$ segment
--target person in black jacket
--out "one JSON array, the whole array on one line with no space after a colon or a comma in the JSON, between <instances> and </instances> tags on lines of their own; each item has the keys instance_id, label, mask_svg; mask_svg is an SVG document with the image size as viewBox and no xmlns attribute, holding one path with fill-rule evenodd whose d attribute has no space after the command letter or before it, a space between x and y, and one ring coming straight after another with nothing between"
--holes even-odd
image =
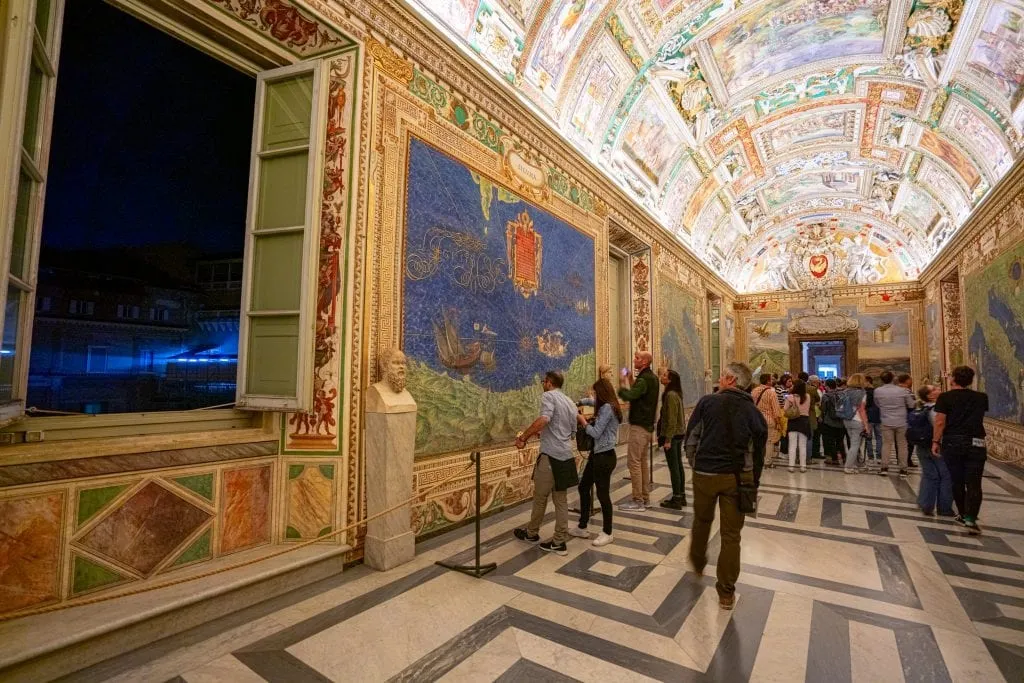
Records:
<instances>
[{"instance_id":1,"label":"person in black jacket","mask_svg":"<svg viewBox=\"0 0 1024 683\"><path fill-rule=\"evenodd\" d=\"M628 432L627 461L632 487L632 500L619 506L620 511L643 511L650 503L650 468L648 456L654 430L660 386L658 378L651 369L652 356L649 352L639 351L634 355L634 367L638 374L635 379L626 371L620 378L619 398L630 403L628 418L629 427Z\"/></svg>"},{"instance_id":2,"label":"person in black jacket","mask_svg":"<svg viewBox=\"0 0 1024 683\"><path fill-rule=\"evenodd\" d=\"M740 573L740 540L744 517L737 504L738 480L759 484L768 432L767 423L746 389L751 384L751 372L747 364L731 363L725 367L720 383L721 390L717 394L707 395L700 399L693 411L687 427L687 454L693 458L694 519L690 552L690 560L698 574L702 574L707 562L706 554L711 525L714 521L716 503L721 511L721 549L717 564L717 590L722 609L732 609L735 601L735 583Z\"/></svg>"}]
</instances>

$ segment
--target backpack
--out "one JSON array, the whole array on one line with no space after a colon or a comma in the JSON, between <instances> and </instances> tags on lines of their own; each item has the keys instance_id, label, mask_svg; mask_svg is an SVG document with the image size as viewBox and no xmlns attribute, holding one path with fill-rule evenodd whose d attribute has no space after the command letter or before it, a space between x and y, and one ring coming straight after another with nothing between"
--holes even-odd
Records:
<instances>
[{"instance_id":1,"label":"backpack","mask_svg":"<svg viewBox=\"0 0 1024 683\"><path fill-rule=\"evenodd\" d=\"M933 433L933 427L930 420L930 413L933 408L927 407L912 409L908 414L908 420L907 439L912 445L923 446L927 446L931 444Z\"/></svg>"},{"instance_id":2,"label":"backpack","mask_svg":"<svg viewBox=\"0 0 1024 683\"><path fill-rule=\"evenodd\" d=\"M837 404L835 410L837 417L842 420L853 420L857 407L854 402L852 392L847 389L840 392L837 398Z\"/></svg>"},{"instance_id":3,"label":"backpack","mask_svg":"<svg viewBox=\"0 0 1024 683\"><path fill-rule=\"evenodd\" d=\"M838 417L836 409L837 399L837 391L829 391L822 397L820 405L823 422L832 427L843 427L842 419Z\"/></svg>"}]
</instances>

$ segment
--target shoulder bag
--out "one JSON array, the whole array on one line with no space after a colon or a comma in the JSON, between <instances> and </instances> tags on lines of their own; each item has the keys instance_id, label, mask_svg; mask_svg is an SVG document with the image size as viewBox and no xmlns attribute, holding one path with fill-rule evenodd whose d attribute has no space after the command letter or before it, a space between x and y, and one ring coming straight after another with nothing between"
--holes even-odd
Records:
<instances>
[{"instance_id":1,"label":"shoulder bag","mask_svg":"<svg viewBox=\"0 0 1024 683\"><path fill-rule=\"evenodd\" d=\"M745 515L752 515L756 514L757 506L757 487L752 483L745 482L741 477L745 460L745 454L740 457L735 470L734 474L737 486L737 506L739 511ZM735 434L734 415L730 411L729 416L729 429L731 434ZM748 448L745 444L744 448Z\"/></svg>"}]
</instances>

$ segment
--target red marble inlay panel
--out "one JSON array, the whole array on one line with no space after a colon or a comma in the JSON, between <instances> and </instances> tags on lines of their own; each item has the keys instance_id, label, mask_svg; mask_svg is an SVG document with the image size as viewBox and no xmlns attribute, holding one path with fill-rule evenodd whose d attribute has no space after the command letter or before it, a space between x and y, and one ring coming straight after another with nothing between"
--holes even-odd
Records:
<instances>
[{"instance_id":1,"label":"red marble inlay panel","mask_svg":"<svg viewBox=\"0 0 1024 683\"><path fill-rule=\"evenodd\" d=\"M63 493L53 493L34 497L0 501L0 611L20 609L59 599L58 579Z\"/></svg>"},{"instance_id":2,"label":"red marble inlay panel","mask_svg":"<svg viewBox=\"0 0 1024 683\"><path fill-rule=\"evenodd\" d=\"M112 559L145 575L149 574L173 551L213 515L180 497L154 482L149 482L79 539L78 544L98 554Z\"/></svg>"},{"instance_id":3,"label":"red marble inlay panel","mask_svg":"<svg viewBox=\"0 0 1024 683\"><path fill-rule=\"evenodd\" d=\"M225 553L270 541L270 532L271 466L266 466L225 471L223 477L221 552Z\"/></svg>"}]
</instances>

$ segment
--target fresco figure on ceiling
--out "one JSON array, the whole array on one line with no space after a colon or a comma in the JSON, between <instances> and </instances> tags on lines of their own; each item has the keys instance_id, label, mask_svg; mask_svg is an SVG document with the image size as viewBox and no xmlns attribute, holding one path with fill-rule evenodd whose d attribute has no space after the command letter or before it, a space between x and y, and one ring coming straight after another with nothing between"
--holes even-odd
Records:
<instances>
[{"instance_id":1,"label":"fresco figure on ceiling","mask_svg":"<svg viewBox=\"0 0 1024 683\"><path fill-rule=\"evenodd\" d=\"M881 259L871 251L869 244L864 242L863 238L859 236L852 240L845 238L842 244L846 251L846 274L850 284L859 285L876 283L881 280L881 275L878 271L878 266Z\"/></svg>"}]
</instances>

